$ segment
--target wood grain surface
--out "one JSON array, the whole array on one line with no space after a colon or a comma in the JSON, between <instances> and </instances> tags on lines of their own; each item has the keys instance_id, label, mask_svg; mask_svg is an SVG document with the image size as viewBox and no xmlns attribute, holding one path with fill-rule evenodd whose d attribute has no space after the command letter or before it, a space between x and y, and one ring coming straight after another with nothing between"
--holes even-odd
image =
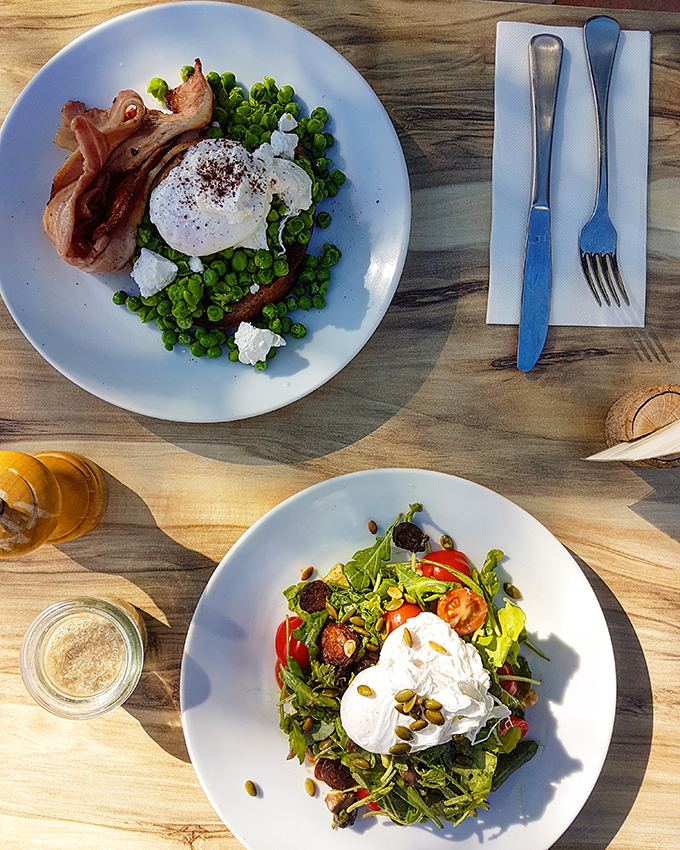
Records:
<instances>
[{"instance_id":1,"label":"wood grain surface","mask_svg":"<svg viewBox=\"0 0 680 850\"><path fill-rule=\"evenodd\" d=\"M240 846L208 804L188 758L181 729L178 690L182 646L197 600L220 558L252 523L288 496L331 476L372 467L420 467L453 473L494 489L532 513L571 550L595 590L611 630L617 660L618 706L612 744L600 779L581 813L555 846L563 850L677 850L680 834L680 469L634 469L621 464L588 464L581 459L604 447L603 423L612 402L632 388L677 382L680 359L680 15L649 11L616 11L622 27L652 31L647 324L645 330L551 328L539 366L525 376L515 369L517 328L485 325L489 247L495 27L499 19L581 25L592 9L470 0L262 0L255 5L300 24L331 44L361 72L382 100L400 136L411 178L414 212L410 251L394 301L370 342L342 372L313 394L285 409L247 421L213 425L174 424L129 413L91 396L60 375L31 347L0 303L0 448L32 452L55 449L79 452L103 468L109 487L109 507L102 523L90 536L0 563L0 840L10 850L235 850ZM53 717L31 702L18 673L21 637L36 614L56 599L86 594L119 596L145 611L151 644L140 686L126 705L100 720L72 722ZM110 17L150 4L121 0L6 0L0 6L0 118L41 66L75 37Z\"/></svg>"}]
</instances>

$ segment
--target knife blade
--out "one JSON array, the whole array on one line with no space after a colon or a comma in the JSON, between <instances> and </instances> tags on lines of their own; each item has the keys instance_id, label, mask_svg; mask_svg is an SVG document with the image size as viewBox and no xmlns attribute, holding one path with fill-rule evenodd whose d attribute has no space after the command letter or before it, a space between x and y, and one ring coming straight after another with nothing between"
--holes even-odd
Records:
<instances>
[{"instance_id":1,"label":"knife blade","mask_svg":"<svg viewBox=\"0 0 680 850\"><path fill-rule=\"evenodd\" d=\"M550 229L550 170L556 106L564 42L558 37L546 33L532 37L530 44L530 59L533 117L533 161L532 198L528 221L519 330L517 366L519 370L526 372L533 368L544 347L548 329L552 284L552 267Z\"/></svg>"}]
</instances>

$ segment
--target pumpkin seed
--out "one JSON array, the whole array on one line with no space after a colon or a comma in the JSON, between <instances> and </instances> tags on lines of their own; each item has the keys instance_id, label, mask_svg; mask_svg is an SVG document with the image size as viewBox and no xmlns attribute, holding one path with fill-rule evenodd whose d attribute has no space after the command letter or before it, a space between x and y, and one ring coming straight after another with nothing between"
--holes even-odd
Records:
<instances>
[{"instance_id":1,"label":"pumpkin seed","mask_svg":"<svg viewBox=\"0 0 680 850\"><path fill-rule=\"evenodd\" d=\"M258 791L255 783L248 779L245 783L245 789L248 794L253 797L257 796Z\"/></svg>"},{"instance_id":2,"label":"pumpkin seed","mask_svg":"<svg viewBox=\"0 0 680 850\"><path fill-rule=\"evenodd\" d=\"M319 742L319 747L320 751L324 750L332 746L333 740L329 737Z\"/></svg>"},{"instance_id":3,"label":"pumpkin seed","mask_svg":"<svg viewBox=\"0 0 680 850\"><path fill-rule=\"evenodd\" d=\"M394 707L397 712L405 715L409 713L405 711L404 704L398 703L397 702Z\"/></svg>"},{"instance_id":4,"label":"pumpkin seed","mask_svg":"<svg viewBox=\"0 0 680 850\"><path fill-rule=\"evenodd\" d=\"M406 713L410 713L414 708L416 704L416 694L409 700L403 704L405 714Z\"/></svg>"},{"instance_id":5,"label":"pumpkin seed","mask_svg":"<svg viewBox=\"0 0 680 850\"><path fill-rule=\"evenodd\" d=\"M369 697L373 696L374 692L372 688L364 684L362 684L357 687L357 691L359 695L361 695L365 697Z\"/></svg>"},{"instance_id":6,"label":"pumpkin seed","mask_svg":"<svg viewBox=\"0 0 680 850\"><path fill-rule=\"evenodd\" d=\"M427 727L428 723L425 719L416 719L410 724L409 728L414 732L419 731Z\"/></svg>"},{"instance_id":7,"label":"pumpkin seed","mask_svg":"<svg viewBox=\"0 0 680 850\"><path fill-rule=\"evenodd\" d=\"M510 598L515 599L520 599L522 595L517 587L510 583L505 583L503 586L504 590Z\"/></svg>"},{"instance_id":8,"label":"pumpkin seed","mask_svg":"<svg viewBox=\"0 0 680 850\"><path fill-rule=\"evenodd\" d=\"M403 634L403 638L404 642L408 647L412 647L413 643L411 634L408 628L404 628Z\"/></svg>"},{"instance_id":9,"label":"pumpkin seed","mask_svg":"<svg viewBox=\"0 0 680 850\"><path fill-rule=\"evenodd\" d=\"M340 620L341 623L345 623L349 621L353 618L357 611L356 607L352 607L346 611L343 615Z\"/></svg>"},{"instance_id":10,"label":"pumpkin seed","mask_svg":"<svg viewBox=\"0 0 680 850\"><path fill-rule=\"evenodd\" d=\"M381 754L380 757L382 766L385 768L389 768L391 764L391 759L385 754Z\"/></svg>"},{"instance_id":11,"label":"pumpkin seed","mask_svg":"<svg viewBox=\"0 0 680 850\"><path fill-rule=\"evenodd\" d=\"M385 625L385 621L383 617L379 617L376 622L376 629L378 632L382 631Z\"/></svg>"},{"instance_id":12,"label":"pumpkin seed","mask_svg":"<svg viewBox=\"0 0 680 850\"><path fill-rule=\"evenodd\" d=\"M301 581L305 581L310 578L314 571L314 566L306 566L301 572Z\"/></svg>"},{"instance_id":13,"label":"pumpkin seed","mask_svg":"<svg viewBox=\"0 0 680 850\"><path fill-rule=\"evenodd\" d=\"M403 689L396 693L394 698L397 703L405 703L409 701L412 697L416 696L414 692L410 689Z\"/></svg>"},{"instance_id":14,"label":"pumpkin seed","mask_svg":"<svg viewBox=\"0 0 680 850\"><path fill-rule=\"evenodd\" d=\"M332 619L337 621L338 617L338 613L334 606L330 603L326 601L326 610L329 615Z\"/></svg>"},{"instance_id":15,"label":"pumpkin seed","mask_svg":"<svg viewBox=\"0 0 680 850\"><path fill-rule=\"evenodd\" d=\"M349 659L355 651L357 646L356 641L350 639L345 642L343 648L344 653Z\"/></svg>"},{"instance_id":16,"label":"pumpkin seed","mask_svg":"<svg viewBox=\"0 0 680 850\"><path fill-rule=\"evenodd\" d=\"M440 726L444 724L444 717L441 711L429 709L425 711L425 717L428 721L434 725Z\"/></svg>"},{"instance_id":17,"label":"pumpkin seed","mask_svg":"<svg viewBox=\"0 0 680 850\"><path fill-rule=\"evenodd\" d=\"M368 523L368 529L371 534L376 534L378 529L378 525L377 524L374 520L370 520Z\"/></svg>"},{"instance_id":18,"label":"pumpkin seed","mask_svg":"<svg viewBox=\"0 0 680 850\"><path fill-rule=\"evenodd\" d=\"M425 709L438 710L442 709L442 705L439 701L431 699L424 699L423 705Z\"/></svg>"},{"instance_id":19,"label":"pumpkin seed","mask_svg":"<svg viewBox=\"0 0 680 850\"><path fill-rule=\"evenodd\" d=\"M400 596L399 598L391 598L389 602L385 606L385 611L391 611L395 610L403 605L403 600Z\"/></svg>"},{"instance_id":20,"label":"pumpkin seed","mask_svg":"<svg viewBox=\"0 0 680 850\"><path fill-rule=\"evenodd\" d=\"M412 604L417 604L417 600L414 597L409 594L404 593L404 600L409 603Z\"/></svg>"},{"instance_id":21,"label":"pumpkin seed","mask_svg":"<svg viewBox=\"0 0 680 850\"><path fill-rule=\"evenodd\" d=\"M391 755L404 755L410 752L411 748L409 744L404 742L405 743L398 743L394 745L388 750Z\"/></svg>"},{"instance_id":22,"label":"pumpkin seed","mask_svg":"<svg viewBox=\"0 0 680 850\"><path fill-rule=\"evenodd\" d=\"M323 696L329 697L333 697L339 695L339 689L331 687L325 688L321 691Z\"/></svg>"},{"instance_id":23,"label":"pumpkin seed","mask_svg":"<svg viewBox=\"0 0 680 850\"><path fill-rule=\"evenodd\" d=\"M442 549L451 550L454 548L453 540L449 535L445 534L440 537L440 544Z\"/></svg>"},{"instance_id":24,"label":"pumpkin seed","mask_svg":"<svg viewBox=\"0 0 680 850\"><path fill-rule=\"evenodd\" d=\"M302 724L302 729L303 731L307 731L312 727L313 723L313 718L310 716L306 716L303 721Z\"/></svg>"},{"instance_id":25,"label":"pumpkin seed","mask_svg":"<svg viewBox=\"0 0 680 850\"><path fill-rule=\"evenodd\" d=\"M314 797L316 793L317 788L315 782L309 777L305 779L304 787L307 793L310 797Z\"/></svg>"},{"instance_id":26,"label":"pumpkin seed","mask_svg":"<svg viewBox=\"0 0 680 850\"><path fill-rule=\"evenodd\" d=\"M395 586L391 586L387 588L387 594L393 599L397 599L401 600L403 597L403 590Z\"/></svg>"},{"instance_id":27,"label":"pumpkin seed","mask_svg":"<svg viewBox=\"0 0 680 850\"><path fill-rule=\"evenodd\" d=\"M413 735L412 731L408 728L404 726L396 726L394 731L398 738L404 741L409 741L413 739Z\"/></svg>"},{"instance_id":28,"label":"pumpkin seed","mask_svg":"<svg viewBox=\"0 0 680 850\"><path fill-rule=\"evenodd\" d=\"M356 609L353 609L352 614L348 619L352 625L361 626L365 626L365 621L363 617L358 616L354 616Z\"/></svg>"},{"instance_id":29,"label":"pumpkin seed","mask_svg":"<svg viewBox=\"0 0 680 850\"><path fill-rule=\"evenodd\" d=\"M375 644L371 642L369 642L365 644L365 646L366 650L370 652L377 652L379 647Z\"/></svg>"},{"instance_id":30,"label":"pumpkin seed","mask_svg":"<svg viewBox=\"0 0 680 850\"><path fill-rule=\"evenodd\" d=\"M370 769L370 763L365 759L361 757L356 757L353 762L353 765L359 768L359 769L366 770Z\"/></svg>"},{"instance_id":31,"label":"pumpkin seed","mask_svg":"<svg viewBox=\"0 0 680 850\"><path fill-rule=\"evenodd\" d=\"M446 649L438 643L434 641L430 640L428 642L431 648L440 653L445 654L449 654L447 649Z\"/></svg>"}]
</instances>

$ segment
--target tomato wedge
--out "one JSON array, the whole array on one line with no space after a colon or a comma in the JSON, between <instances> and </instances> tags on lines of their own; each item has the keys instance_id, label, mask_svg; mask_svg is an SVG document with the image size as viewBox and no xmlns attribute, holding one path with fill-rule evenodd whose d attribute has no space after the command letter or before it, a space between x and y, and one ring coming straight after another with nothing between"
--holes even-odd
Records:
<instances>
[{"instance_id":1,"label":"tomato wedge","mask_svg":"<svg viewBox=\"0 0 680 850\"><path fill-rule=\"evenodd\" d=\"M499 729L501 736L505 735L514 727L520 728L520 737L524 737L528 731L528 723L523 719L521 719L513 715L502 719Z\"/></svg>"},{"instance_id":2,"label":"tomato wedge","mask_svg":"<svg viewBox=\"0 0 680 850\"><path fill-rule=\"evenodd\" d=\"M458 581L457 576L445 568L448 566L452 567L461 573L467 576L471 576L471 571L466 557L464 553L458 550L440 550L429 553L425 558L429 561L435 561L437 564L425 563L421 564L422 575L433 578L440 581Z\"/></svg>"},{"instance_id":3,"label":"tomato wedge","mask_svg":"<svg viewBox=\"0 0 680 850\"><path fill-rule=\"evenodd\" d=\"M385 612L384 617L385 621L389 624L390 632L402 625L409 619L418 616L423 610L416 604L404 602L402 605L394 610Z\"/></svg>"},{"instance_id":4,"label":"tomato wedge","mask_svg":"<svg viewBox=\"0 0 680 850\"><path fill-rule=\"evenodd\" d=\"M275 638L275 647L277 658L286 667L288 654L286 650L286 638L287 634L286 621L288 619L288 627L289 639L288 648L290 656L299 664L302 669L306 669L310 666L309 653L305 644L297 640L293 635L293 631L302 624L302 620L296 616L290 616L282 621L277 628Z\"/></svg>"},{"instance_id":5,"label":"tomato wedge","mask_svg":"<svg viewBox=\"0 0 680 850\"><path fill-rule=\"evenodd\" d=\"M508 692L511 696L515 696L519 689L519 685L517 681L513 680L500 680L500 686ZM505 662L501 667L497 669L497 674L500 676L511 676L515 674L508 662Z\"/></svg>"},{"instance_id":6,"label":"tomato wedge","mask_svg":"<svg viewBox=\"0 0 680 850\"><path fill-rule=\"evenodd\" d=\"M366 798L370 793L368 789L362 788L357 788L357 796L359 800ZM370 809L374 811L380 811L380 806L372 800L364 804Z\"/></svg>"},{"instance_id":7,"label":"tomato wedge","mask_svg":"<svg viewBox=\"0 0 680 850\"><path fill-rule=\"evenodd\" d=\"M437 615L448 623L458 635L465 635L473 633L484 623L487 613L487 604L483 598L466 587L452 588L437 601Z\"/></svg>"}]
</instances>

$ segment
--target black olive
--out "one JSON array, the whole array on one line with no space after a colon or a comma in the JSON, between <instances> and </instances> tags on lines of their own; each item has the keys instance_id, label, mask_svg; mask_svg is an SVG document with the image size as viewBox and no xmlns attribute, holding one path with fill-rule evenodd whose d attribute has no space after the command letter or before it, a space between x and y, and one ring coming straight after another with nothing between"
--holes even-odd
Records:
<instances>
[{"instance_id":1,"label":"black olive","mask_svg":"<svg viewBox=\"0 0 680 850\"><path fill-rule=\"evenodd\" d=\"M413 552L419 552L425 550L429 540L429 536L423 532L423 530L413 523L409 522L401 522L396 525L393 531L392 537L394 544L400 548Z\"/></svg>"}]
</instances>

